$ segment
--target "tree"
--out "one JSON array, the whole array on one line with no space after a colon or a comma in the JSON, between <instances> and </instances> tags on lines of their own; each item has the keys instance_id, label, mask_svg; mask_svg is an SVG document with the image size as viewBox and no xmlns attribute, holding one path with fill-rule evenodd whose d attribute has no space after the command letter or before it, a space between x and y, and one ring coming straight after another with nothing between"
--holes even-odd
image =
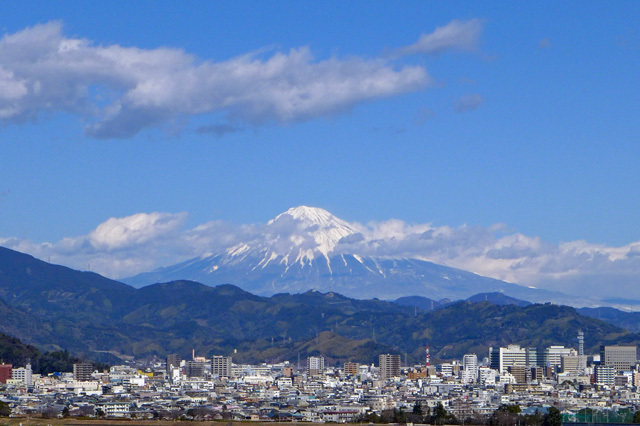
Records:
<instances>
[{"instance_id":1,"label":"tree","mask_svg":"<svg viewBox=\"0 0 640 426\"><path fill-rule=\"evenodd\" d=\"M516 404L512 405L502 404L498 408L493 414L490 419L490 423L494 425L505 426L512 426L518 423L520 418L519 414L521 411L520 407Z\"/></svg>"},{"instance_id":2,"label":"tree","mask_svg":"<svg viewBox=\"0 0 640 426\"><path fill-rule=\"evenodd\" d=\"M447 412L442 403L438 403L438 405L433 409L433 413L431 417L432 419L432 423L437 425L452 424L457 423L457 419L454 415Z\"/></svg>"},{"instance_id":3,"label":"tree","mask_svg":"<svg viewBox=\"0 0 640 426\"><path fill-rule=\"evenodd\" d=\"M395 407L393 410L393 415L392 422L395 423L405 423L406 421L405 415L403 411L399 410Z\"/></svg>"},{"instance_id":4,"label":"tree","mask_svg":"<svg viewBox=\"0 0 640 426\"><path fill-rule=\"evenodd\" d=\"M49 406L45 408L44 408L42 412L42 417L47 419L51 418L55 418L60 413L53 407Z\"/></svg>"},{"instance_id":5,"label":"tree","mask_svg":"<svg viewBox=\"0 0 640 426\"><path fill-rule=\"evenodd\" d=\"M534 414L528 414L524 415L524 421L525 425L530 426L543 426L544 421L544 417L537 409Z\"/></svg>"},{"instance_id":6,"label":"tree","mask_svg":"<svg viewBox=\"0 0 640 426\"><path fill-rule=\"evenodd\" d=\"M561 426L562 424L562 415L559 409L555 407L550 407L545 418L544 425L547 426Z\"/></svg>"},{"instance_id":7,"label":"tree","mask_svg":"<svg viewBox=\"0 0 640 426\"><path fill-rule=\"evenodd\" d=\"M635 424L640 424L640 411L636 411L633 416L633 418L632 422Z\"/></svg>"},{"instance_id":8,"label":"tree","mask_svg":"<svg viewBox=\"0 0 640 426\"><path fill-rule=\"evenodd\" d=\"M11 415L11 409L8 403L4 402L5 401L0 401L0 417L7 417Z\"/></svg>"},{"instance_id":9,"label":"tree","mask_svg":"<svg viewBox=\"0 0 640 426\"><path fill-rule=\"evenodd\" d=\"M412 414L422 415L422 405L420 401L416 401L413 407Z\"/></svg>"},{"instance_id":10,"label":"tree","mask_svg":"<svg viewBox=\"0 0 640 426\"><path fill-rule=\"evenodd\" d=\"M518 414L521 412L521 408L516 404L512 404L514 405L506 405L506 411L509 413L514 414Z\"/></svg>"}]
</instances>

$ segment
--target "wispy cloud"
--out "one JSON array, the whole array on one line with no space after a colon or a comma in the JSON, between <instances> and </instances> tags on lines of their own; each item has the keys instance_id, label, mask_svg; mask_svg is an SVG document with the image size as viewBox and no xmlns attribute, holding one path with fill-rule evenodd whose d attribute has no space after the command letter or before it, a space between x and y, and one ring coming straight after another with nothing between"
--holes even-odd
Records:
<instances>
[{"instance_id":1,"label":"wispy cloud","mask_svg":"<svg viewBox=\"0 0 640 426\"><path fill-rule=\"evenodd\" d=\"M398 56L414 54L426 54L430 55L439 54L449 50L468 51L473 51L477 49L480 37L485 23L479 19L472 19L467 21L454 20L444 26L438 27L432 33L426 34L422 34L414 44L398 49L394 52Z\"/></svg>"},{"instance_id":2,"label":"wispy cloud","mask_svg":"<svg viewBox=\"0 0 640 426\"><path fill-rule=\"evenodd\" d=\"M219 138L229 134L241 132L246 129L242 127L229 124L219 124L215 125L200 126L195 131L200 134L212 134Z\"/></svg>"},{"instance_id":3,"label":"wispy cloud","mask_svg":"<svg viewBox=\"0 0 640 426\"><path fill-rule=\"evenodd\" d=\"M541 49L546 49L551 47L551 43L549 38L545 38L539 41L538 48Z\"/></svg>"},{"instance_id":4,"label":"wispy cloud","mask_svg":"<svg viewBox=\"0 0 640 426\"><path fill-rule=\"evenodd\" d=\"M477 93L471 93L473 94L468 94L461 97L454 102L454 111L458 113L474 110L480 107L484 102L483 96Z\"/></svg>"}]
</instances>

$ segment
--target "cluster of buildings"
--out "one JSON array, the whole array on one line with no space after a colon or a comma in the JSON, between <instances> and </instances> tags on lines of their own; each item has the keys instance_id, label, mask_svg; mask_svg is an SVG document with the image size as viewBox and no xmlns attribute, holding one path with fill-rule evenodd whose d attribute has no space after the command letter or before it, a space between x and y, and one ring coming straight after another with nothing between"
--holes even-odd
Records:
<instances>
[{"instance_id":1,"label":"cluster of buildings","mask_svg":"<svg viewBox=\"0 0 640 426\"><path fill-rule=\"evenodd\" d=\"M0 364L0 399L10 405L13 416L33 415L96 416L138 418L179 418L205 420L221 419L267 421L350 422L370 413L382 414L386 410L412 411L418 403L424 410L441 404L451 413L461 418L489 415L503 404L517 404L525 410L543 410L552 405L561 409L567 419L585 407L599 410L640 409L640 370L635 346L603 346L599 354L585 356L582 350L555 346L539 349L510 345L506 347L490 348L488 356L480 360L474 353L459 359L431 366L428 357L424 365L404 366L399 354L380 354L377 365L349 362L339 366L329 366L323 356L308 357L304 364L283 363L253 365L235 364L229 356L198 357L194 354L187 360L174 353L163 359L112 366L108 371L97 371L88 363L75 364L72 372L55 373L44 376L32 373L30 365L17 368Z\"/></svg>"}]
</instances>

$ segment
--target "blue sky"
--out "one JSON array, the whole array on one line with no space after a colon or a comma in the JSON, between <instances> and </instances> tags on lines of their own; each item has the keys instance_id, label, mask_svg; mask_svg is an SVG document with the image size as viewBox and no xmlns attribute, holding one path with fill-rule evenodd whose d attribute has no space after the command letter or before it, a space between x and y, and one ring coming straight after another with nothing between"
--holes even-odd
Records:
<instances>
[{"instance_id":1,"label":"blue sky","mask_svg":"<svg viewBox=\"0 0 640 426\"><path fill-rule=\"evenodd\" d=\"M141 213L186 213L179 225L187 230L216 219L235 224L262 223L290 207L303 204L322 207L348 221L367 223L398 219L409 224L492 229L493 224L505 224L497 234L523 234L554 246L578 240L608 248L624 247L639 241L640 181L640 91L637 84L640 67L640 5L636 2L346 2L74 2L14 4L3 6L0 83L0 242L44 256L40 245L86 235L111 218L122 218ZM149 68L123 65L127 59L157 61ZM60 47L77 49L72 63ZM256 72L251 78L230 76L235 72ZM297 89L302 93L294 103L288 96ZM358 83L372 79L366 90ZM55 65L46 61L58 54Z\"/></svg>"}]
</instances>

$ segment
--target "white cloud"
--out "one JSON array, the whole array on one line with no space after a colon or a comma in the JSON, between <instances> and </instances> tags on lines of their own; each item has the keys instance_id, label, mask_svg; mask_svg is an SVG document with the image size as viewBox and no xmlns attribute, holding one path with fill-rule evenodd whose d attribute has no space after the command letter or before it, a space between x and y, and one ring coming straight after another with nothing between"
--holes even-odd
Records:
<instances>
[{"instance_id":1,"label":"white cloud","mask_svg":"<svg viewBox=\"0 0 640 426\"><path fill-rule=\"evenodd\" d=\"M55 243L38 243L16 238L0 238L0 244L9 248L30 254L43 260L82 270L91 270L113 278L121 277L154 267L158 262L170 262L179 257L183 249L179 242L185 238L180 230L186 218L186 213L140 213L121 218L111 218L99 225L86 235L65 238Z\"/></svg>"},{"instance_id":2,"label":"white cloud","mask_svg":"<svg viewBox=\"0 0 640 426\"><path fill-rule=\"evenodd\" d=\"M395 53L399 55L422 54L439 54L448 50L469 51L473 51L477 49L479 39L484 27L484 22L479 19L473 19L466 21L454 20L444 26L436 28L432 33L421 35L416 43L399 49Z\"/></svg>"},{"instance_id":3,"label":"white cloud","mask_svg":"<svg viewBox=\"0 0 640 426\"><path fill-rule=\"evenodd\" d=\"M138 245L158 238L176 230L182 225L186 217L186 213L175 214L161 213L154 212L149 214L145 213L140 213L122 218L111 218L101 224L93 231L88 235L88 239L92 246L101 249L111 250Z\"/></svg>"},{"instance_id":4,"label":"white cloud","mask_svg":"<svg viewBox=\"0 0 640 426\"><path fill-rule=\"evenodd\" d=\"M355 253L365 256L417 258L466 270L502 280L584 296L609 297L613 294L622 294L626 297L640 299L640 241L619 247L576 241L554 244L546 242L540 238L509 231L503 224L490 227L468 226L452 227L427 224L411 224L395 219L364 224L348 224L356 232L340 239L333 253ZM125 277L175 263L207 253L220 253L241 243L263 238L280 252L288 252L288 245L296 244L306 250L312 250L319 244L312 234L319 228L304 226L293 220L283 220L274 225L235 225L221 221L211 221L190 229L184 229L185 213L140 213L126 217L109 219L85 235L67 238L54 243L37 243L17 238L0 238L0 245L31 254L41 259L83 270L88 269L115 278Z\"/></svg>"},{"instance_id":5,"label":"white cloud","mask_svg":"<svg viewBox=\"0 0 640 426\"><path fill-rule=\"evenodd\" d=\"M463 226L456 228L446 226L434 227L429 224L410 226L401 221L395 220L369 224L357 239L342 242L338 250L344 252L356 252L364 255L394 257L413 257L470 271L483 275L524 285L529 285L584 296L609 297L613 294L622 294L626 297L640 299L640 289L637 284L640 280L640 241L619 247L612 247L579 241L551 244L539 238L516 233L505 234L505 227L500 225L488 228Z\"/></svg>"},{"instance_id":6,"label":"white cloud","mask_svg":"<svg viewBox=\"0 0 640 426\"><path fill-rule=\"evenodd\" d=\"M263 52L251 53L224 61L202 60L179 49L162 48L144 49L114 45L103 46L95 45L89 40L63 36L61 23L53 22L4 35L0 40L0 121L6 123L35 119L44 112L69 111L88 119L87 134L97 138L127 138L148 127L157 126L178 118L210 113L220 113L237 122L255 125L267 122L283 123L309 119L346 110L359 103L423 89L430 84L431 79L424 67L395 64L386 59L341 58L315 59L307 46L267 55Z\"/></svg>"}]
</instances>

